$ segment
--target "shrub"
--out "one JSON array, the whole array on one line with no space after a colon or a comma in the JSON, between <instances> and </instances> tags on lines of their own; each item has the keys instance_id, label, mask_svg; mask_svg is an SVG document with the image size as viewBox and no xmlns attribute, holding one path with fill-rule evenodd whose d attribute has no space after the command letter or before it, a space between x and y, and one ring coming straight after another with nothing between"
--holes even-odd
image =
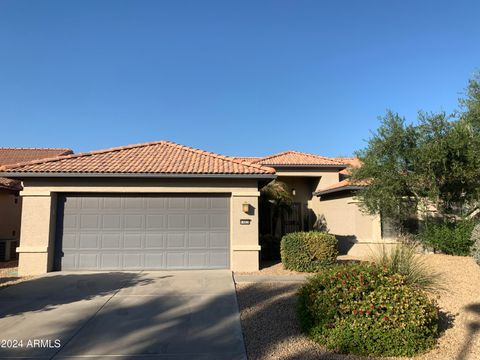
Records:
<instances>
[{"instance_id":1,"label":"shrub","mask_svg":"<svg viewBox=\"0 0 480 360\"><path fill-rule=\"evenodd\" d=\"M480 264L480 223L476 224L472 232L471 238L471 242L473 243L471 250L471 254L479 266Z\"/></svg>"},{"instance_id":2,"label":"shrub","mask_svg":"<svg viewBox=\"0 0 480 360\"><path fill-rule=\"evenodd\" d=\"M470 220L463 220L455 222L451 221L439 221L429 220L425 222L422 230L420 231L419 238L422 243L435 249L437 249L447 254L465 256L470 254L470 249L472 245L471 234L474 226L474 222Z\"/></svg>"},{"instance_id":3,"label":"shrub","mask_svg":"<svg viewBox=\"0 0 480 360\"><path fill-rule=\"evenodd\" d=\"M303 330L317 342L334 351L354 353L359 355L410 356L431 348L438 333L438 314L435 302L429 299L423 290L407 285L403 276L389 274L387 270L373 264L359 264L357 265L346 265L329 268L312 277L299 291L299 317Z\"/></svg>"},{"instance_id":4,"label":"shrub","mask_svg":"<svg viewBox=\"0 0 480 360\"><path fill-rule=\"evenodd\" d=\"M403 276L406 284L411 286L415 286L424 289L435 289L440 287L439 274L432 271L425 263L418 253L415 244L410 244L398 243L389 248L382 246L379 251L371 256L370 260L386 270L390 275L399 274Z\"/></svg>"},{"instance_id":5,"label":"shrub","mask_svg":"<svg viewBox=\"0 0 480 360\"><path fill-rule=\"evenodd\" d=\"M302 232L290 233L284 236L281 241L281 259L284 266L287 269L304 272L314 272L324 267L335 263L338 254L337 247L337 240L335 236L324 232L310 231L312 232Z\"/></svg>"}]
</instances>

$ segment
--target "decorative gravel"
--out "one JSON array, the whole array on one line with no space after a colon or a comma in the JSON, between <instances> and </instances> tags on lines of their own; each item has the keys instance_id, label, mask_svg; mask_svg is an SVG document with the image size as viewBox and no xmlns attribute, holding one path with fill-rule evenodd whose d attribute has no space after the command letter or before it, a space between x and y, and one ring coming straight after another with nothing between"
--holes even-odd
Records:
<instances>
[{"instance_id":1,"label":"decorative gravel","mask_svg":"<svg viewBox=\"0 0 480 360\"><path fill-rule=\"evenodd\" d=\"M278 359L292 360L297 359L365 359L367 358L348 355L334 354L305 337L301 332L296 317L296 293L301 283L272 282L268 283L236 283L238 301L240 306L242 326L249 360ZM470 258L434 254L436 255L424 255L425 262L436 271L441 273L444 290L432 295L436 297L442 313L442 323L443 331L436 348L429 352L414 358L420 360L429 360L446 359L467 360L480 359L480 267ZM285 275L280 266L277 270L279 274Z\"/></svg>"},{"instance_id":2,"label":"decorative gravel","mask_svg":"<svg viewBox=\"0 0 480 360\"><path fill-rule=\"evenodd\" d=\"M15 261L0 262L0 288L8 286L24 281L30 277L18 277L18 260L13 260Z\"/></svg>"}]
</instances>

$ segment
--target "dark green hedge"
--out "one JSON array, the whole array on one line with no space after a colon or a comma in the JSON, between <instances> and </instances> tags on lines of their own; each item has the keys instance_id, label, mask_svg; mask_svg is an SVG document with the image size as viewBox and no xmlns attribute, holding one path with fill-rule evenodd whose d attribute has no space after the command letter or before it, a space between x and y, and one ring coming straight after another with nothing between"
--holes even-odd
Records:
<instances>
[{"instance_id":1,"label":"dark green hedge","mask_svg":"<svg viewBox=\"0 0 480 360\"><path fill-rule=\"evenodd\" d=\"M338 255L337 246L337 240L335 236L324 232L319 232L313 231L311 232L301 232L291 233L284 236L281 241L281 257L283 266L287 269L304 272L313 272L318 271L324 267L335 263Z\"/></svg>"},{"instance_id":2,"label":"dark green hedge","mask_svg":"<svg viewBox=\"0 0 480 360\"><path fill-rule=\"evenodd\" d=\"M419 235L420 241L424 244L447 254L465 256L470 254L470 250L473 244L471 236L475 223L471 220L463 220L455 222L449 221L437 221L430 219L424 223L423 227Z\"/></svg>"},{"instance_id":3,"label":"dark green hedge","mask_svg":"<svg viewBox=\"0 0 480 360\"><path fill-rule=\"evenodd\" d=\"M438 311L435 302L429 299L421 289L407 285L401 275L392 275L382 268L374 265L358 264L339 266L328 268L309 279L299 292L299 317L303 330L315 341L334 351L362 355L395 356L410 356L430 349L435 343L438 332Z\"/></svg>"}]
</instances>

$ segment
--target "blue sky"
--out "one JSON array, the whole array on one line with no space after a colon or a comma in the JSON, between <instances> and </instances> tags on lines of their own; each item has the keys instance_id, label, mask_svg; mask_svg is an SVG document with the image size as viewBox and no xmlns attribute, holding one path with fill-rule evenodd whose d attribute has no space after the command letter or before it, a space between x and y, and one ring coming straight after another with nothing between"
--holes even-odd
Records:
<instances>
[{"instance_id":1,"label":"blue sky","mask_svg":"<svg viewBox=\"0 0 480 360\"><path fill-rule=\"evenodd\" d=\"M347 155L364 146L370 132L378 126L378 118L388 107L414 121L418 110L434 111L454 109L467 81L480 66L480 29L478 25L479 1L358 1L246 0L240 1L149 1L141 0L49 1L0 0L0 147L71 147L77 152L164 139L228 155L261 155L291 149L333 156Z\"/></svg>"}]
</instances>

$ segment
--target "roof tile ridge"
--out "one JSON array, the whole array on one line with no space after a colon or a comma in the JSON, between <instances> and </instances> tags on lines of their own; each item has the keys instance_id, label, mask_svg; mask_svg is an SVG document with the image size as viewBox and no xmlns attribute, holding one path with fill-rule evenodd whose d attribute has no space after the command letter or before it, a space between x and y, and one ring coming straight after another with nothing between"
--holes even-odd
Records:
<instances>
[{"instance_id":1,"label":"roof tile ridge","mask_svg":"<svg viewBox=\"0 0 480 360\"><path fill-rule=\"evenodd\" d=\"M254 161L254 163L261 163L263 161L267 160L284 155L288 154L288 153L292 152L292 150L289 150L285 151L269 155L264 157L260 157L259 159Z\"/></svg>"},{"instance_id":2,"label":"roof tile ridge","mask_svg":"<svg viewBox=\"0 0 480 360\"><path fill-rule=\"evenodd\" d=\"M274 173L275 171L274 169L269 167L258 164L255 164L250 162L238 160L233 157L231 157L211 152L180 144L170 141L165 141L165 144L187 151L193 152L198 154L211 156L219 159L229 161L238 164L251 167L265 171L270 173Z\"/></svg>"},{"instance_id":3,"label":"roof tile ridge","mask_svg":"<svg viewBox=\"0 0 480 360\"><path fill-rule=\"evenodd\" d=\"M119 151L149 146L159 144L166 141L162 140L160 141L150 142L123 146L85 152L74 154L70 154L57 156L34 160L12 164L8 165L0 166L0 170L14 169L23 167L29 165L36 165L54 162L75 158L82 157L90 156L99 154Z\"/></svg>"}]
</instances>

